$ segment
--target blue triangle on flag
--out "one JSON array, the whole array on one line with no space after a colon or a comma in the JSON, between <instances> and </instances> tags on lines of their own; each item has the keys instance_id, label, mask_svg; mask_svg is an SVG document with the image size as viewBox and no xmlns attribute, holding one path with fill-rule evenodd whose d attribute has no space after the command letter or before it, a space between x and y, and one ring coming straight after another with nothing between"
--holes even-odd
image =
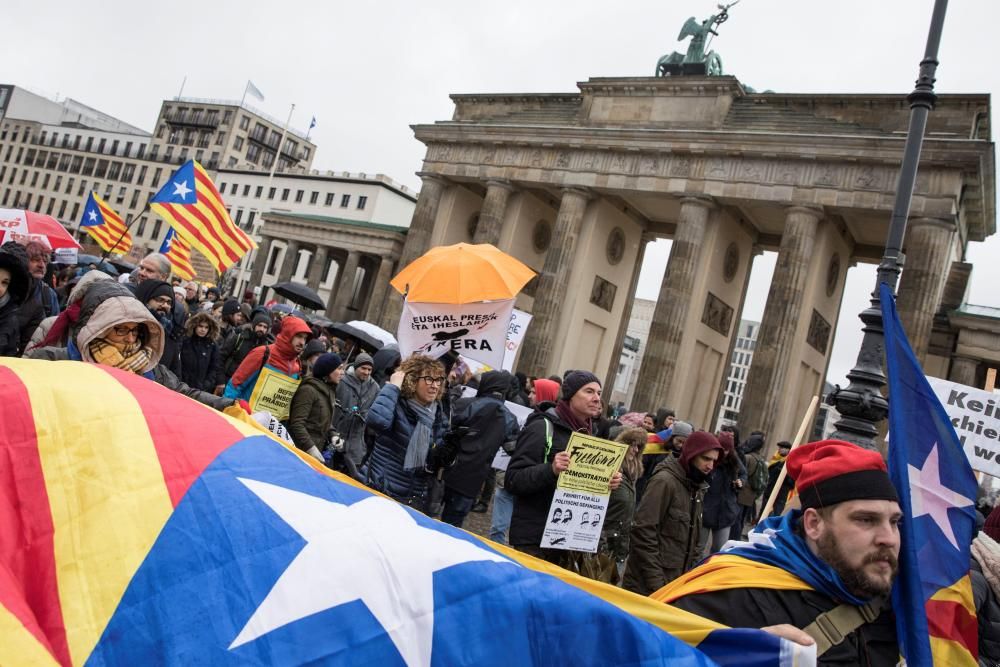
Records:
<instances>
[{"instance_id":1,"label":"blue triangle on flag","mask_svg":"<svg viewBox=\"0 0 1000 667\"><path fill-rule=\"evenodd\" d=\"M150 202L154 204L193 204L197 201L195 172L193 160L189 160L173 174Z\"/></svg>"},{"instance_id":2,"label":"blue triangle on flag","mask_svg":"<svg viewBox=\"0 0 1000 667\"><path fill-rule=\"evenodd\" d=\"M170 227L163 241L159 250L159 253L164 255L168 253L172 245L175 235L175 230L171 227Z\"/></svg>"},{"instance_id":3,"label":"blue triangle on flag","mask_svg":"<svg viewBox=\"0 0 1000 667\"><path fill-rule=\"evenodd\" d=\"M81 222L81 227L98 226L104 224L103 215L94 198L93 193L90 193L83 214L83 218Z\"/></svg>"}]
</instances>

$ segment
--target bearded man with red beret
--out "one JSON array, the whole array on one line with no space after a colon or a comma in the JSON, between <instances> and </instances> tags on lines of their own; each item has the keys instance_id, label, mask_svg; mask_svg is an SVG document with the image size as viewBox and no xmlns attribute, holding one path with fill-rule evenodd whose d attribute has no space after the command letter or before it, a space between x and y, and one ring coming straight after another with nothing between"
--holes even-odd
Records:
<instances>
[{"instance_id":1,"label":"bearded man with red beret","mask_svg":"<svg viewBox=\"0 0 1000 667\"><path fill-rule=\"evenodd\" d=\"M903 516L882 455L843 441L827 440L793 448L786 461L787 473L793 477L802 509L763 521L749 535L749 542L735 543L655 593L652 597L730 627L763 628L804 644L817 643L818 665L897 665L899 650L889 598L898 567L900 543L899 524Z\"/></svg>"}]
</instances>

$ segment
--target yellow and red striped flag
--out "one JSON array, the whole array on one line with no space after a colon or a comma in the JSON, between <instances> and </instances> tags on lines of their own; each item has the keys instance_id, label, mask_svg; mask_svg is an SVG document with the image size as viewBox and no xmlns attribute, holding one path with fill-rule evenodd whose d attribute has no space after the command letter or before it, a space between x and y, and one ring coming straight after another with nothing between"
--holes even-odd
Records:
<instances>
[{"instance_id":1,"label":"yellow and red striped flag","mask_svg":"<svg viewBox=\"0 0 1000 667\"><path fill-rule=\"evenodd\" d=\"M159 250L161 254L165 255L171 264L173 273L184 280L192 280L196 274L191 262L191 245L179 236L174 228L170 227L166 236Z\"/></svg>"},{"instance_id":2,"label":"yellow and red striped flag","mask_svg":"<svg viewBox=\"0 0 1000 667\"><path fill-rule=\"evenodd\" d=\"M80 224L105 252L126 253L132 248L132 237L120 215L107 204L95 193L91 192L86 203Z\"/></svg>"},{"instance_id":3,"label":"yellow and red striped flag","mask_svg":"<svg viewBox=\"0 0 1000 667\"><path fill-rule=\"evenodd\" d=\"M178 169L150 202L151 209L165 219L177 232L179 236L205 255L220 274L237 263L245 254L256 247L254 241L232 221L218 190L202 166L194 160L190 160Z\"/></svg>"}]
</instances>

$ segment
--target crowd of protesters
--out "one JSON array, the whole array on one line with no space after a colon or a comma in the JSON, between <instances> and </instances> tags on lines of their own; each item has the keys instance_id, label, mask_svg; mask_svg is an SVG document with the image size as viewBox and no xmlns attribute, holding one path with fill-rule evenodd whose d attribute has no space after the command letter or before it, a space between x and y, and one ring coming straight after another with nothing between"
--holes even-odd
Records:
<instances>
[{"instance_id":1,"label":"crowd of protesters","mask_svg":"<svg viewBox=\"0 0 1000 667\"><path fill-rule=\"evenodd\" d=\"M804 644L815 641L809 630L821 617L842 635L832 646L821 645L820 664L896 665L898 650L888 594L899 563L899 501L880 455L835 440L794 447L755 430L743 438L735 426L714 432L661 405L627 413L621 404L610 410L603 401L601 379L585 368L539 379L495 369L476 375L458 355L402 357L394 346L365 350L296 315L224 297L217 288L171 279L167 258L152 253L131 273L117 279L95 268L53 272L45 245L6 243L0 250L0 356L77 360L134 372L219 410L251 410L250 403L268 401L273 418L296 447L391 498L461 528L470 513L491 511L489 537L530 555L643 595L649 595L727 625L763 628ZM596 554L540 547L559 476L571 465L566 447L575 432L614 440L628 447L622 464L609 480L609 501ZM981 658L1000 658L1000 508L980 507L987 519L973 546L972 579L979 616ZM756 548L743 540L759 521L769 528L769 576L752 569ZM842 621L844 605L868 610L858 621ZM720 552L742 556L742 564L708 558ZM286 393L261 397L273 382L290 388ZM505 470L493 469L501 451L510 458ZM519 423L510 407L531 410ZM764 517L762 504L773 496L772 510Z\"/></svg>"}]
</instances>

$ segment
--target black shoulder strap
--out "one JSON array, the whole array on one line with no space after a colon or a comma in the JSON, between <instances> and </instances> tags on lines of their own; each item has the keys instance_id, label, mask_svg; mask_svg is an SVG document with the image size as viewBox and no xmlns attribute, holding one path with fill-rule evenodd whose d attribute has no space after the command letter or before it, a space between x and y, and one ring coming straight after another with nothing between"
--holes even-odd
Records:
<instances>
[{"instance_id":1,"label":"black shoulder strap","mask_svg":"<svg viewBox=\"0 0 1000 667\"><path fill-rule=\"evenodd\" d=\"M269 359L270 351L270 345L265 345L265 350L262 356L261 364L259 370L263 370Z\"/></svg>"}]
</instances>

